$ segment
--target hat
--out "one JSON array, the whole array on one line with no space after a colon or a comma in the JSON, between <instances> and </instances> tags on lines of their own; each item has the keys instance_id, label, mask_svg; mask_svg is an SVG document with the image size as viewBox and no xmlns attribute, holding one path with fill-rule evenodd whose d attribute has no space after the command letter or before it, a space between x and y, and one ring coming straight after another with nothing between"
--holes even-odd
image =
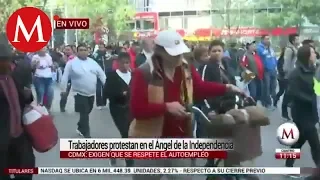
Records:
<instances>
[{"instance_id":1,"label":"hat","mask_svg":"<svg viewBox=\"0 0 320 180\"><path fill-rule=\"evenodd\" d=\"M175 56L190 52L190 50L186 45L184 42L184 41L180 34L175 31L169 30L165 30L159 32L154 41L156 45L158 45L164 47L164 48L169 55L174 56Z\"/></svg>"}]
</instances>

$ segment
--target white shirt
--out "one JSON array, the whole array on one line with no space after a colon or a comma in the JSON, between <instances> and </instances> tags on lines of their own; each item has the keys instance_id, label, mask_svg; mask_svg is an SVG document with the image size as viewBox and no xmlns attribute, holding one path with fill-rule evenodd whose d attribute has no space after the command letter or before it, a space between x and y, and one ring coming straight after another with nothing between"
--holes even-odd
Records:
<instances>
[{"instance_id":1,"label":"white shirt","mask_svg":"<svg viewBox=\"0 0 320 180\"><path fill-rule=\"evenodd\" d=\"M121 79L128 85L129 85L131 78L131 72L127 71L129 72L124 73L117 69L116 72Z\"/></svg>"},{"instance_id":2,"label":"white shirt","mask_svg":"<svg viewBox=\"0 0 320 180\"><path fill-rule=\"evenodd\" d=\"M68 81L70 78L72 86L72 91L75 93L85 96L93 96L96 94L96 90L97 80L98 78L104 85L106 80L106 76L104 72L97 62L96 62L92 59L88 57L86 60L82 60L77 57L75 57L72 61L68 61L64 70L64 74L63 74L61 82L61 86L62 92L66 92Z\"/></svg>"},{"instance_id":3,"label":"white shirt","mask_svg":"<svg viewBox=\"0 0 320 180\"><path fill-rule=\"evenodd\" d=\"M144 50L142 51L143 53L146 57L146 59L151 59L151 58L153 54L153 52L151 52L149 53Z\"/></svg>"},{"instance_id":4,"label":"white shirt","mask_svg":"<svg viewBox=\"0 0 320 180\"><path fill-rule=\"evenodd\" d=\"M37 54L32 57L32 63L39 61L39 65L36 67L35 74L36 77L51 78L52 78L52 70L51 68L53 65L52 57L48 54L47 54L44 56L40 56Z\"/></svg>"}]
</instances>

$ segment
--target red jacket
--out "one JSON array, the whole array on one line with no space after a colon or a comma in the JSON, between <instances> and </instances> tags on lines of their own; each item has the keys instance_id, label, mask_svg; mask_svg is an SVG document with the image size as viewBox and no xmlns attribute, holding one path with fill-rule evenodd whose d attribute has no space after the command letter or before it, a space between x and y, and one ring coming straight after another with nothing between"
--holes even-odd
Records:
<instances>
[{"instance_id":1,"label":"red jacket","mask_svg":"<svg viewBox=\"0 0 320 180\"><path fill-rule=\"evenodd\" d=\"M254 53L253 55L255 60L256 68L256 69L258 73L258 77L261 81L263 79L264 69L262 61L260 57L257 53ZM249 62L247 57L248 56L244 55L240 63L241 63L242 66L247 68L249 66Z\"/></svg>"},{"instance_id":2,"label":"red jacket","mask_svg":"<svg viewBox=\"0 0 320 180\"><path fill-rule=\"evenodd\" d=\"M169 137L173 138L178 137L187 137L187 131L181 131L179 127L183 128L186 127L186 122L184 118L174 116L167 112L165 103L169 102L180 101L180 95L182 76L181 71L177 70L175 71L174 78L173 82L166 78L164 78L164 81L167 93L164 98L164 104L154 103L149 103L148 98L148 83L145 79L142 71L139 68L135 69L133 77L131 81L131 91L130 108L133 118L140 119L146 119L159 116L164 116L163 137ZM208 97L212 97L221 96L225 94L226 90L226 86L223 84L212 82L206 82L202 80L199 74L193 66L191 69L192 73L193 85L193 94L195 100L201 100Z\"/></svg>"},{"instance_id":3,"label":"red jacket","mask_svg":"<svg viewBox=\"0 0 320 180\"><path fill-rule=\"evenodd\" d=\"M132 70L135 69L135 63L136 57L136 53L131 47L128 51L128 52L130 56L130 67Z\"/></svg>"}]
</instances>

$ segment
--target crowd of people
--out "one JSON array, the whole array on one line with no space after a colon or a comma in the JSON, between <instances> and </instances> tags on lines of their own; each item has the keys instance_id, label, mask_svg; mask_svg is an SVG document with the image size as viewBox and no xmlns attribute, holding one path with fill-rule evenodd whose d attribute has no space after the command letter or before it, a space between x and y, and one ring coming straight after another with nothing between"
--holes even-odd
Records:
<instances>
[{"instance_id":1,"label":"crowd of people","mask_svg":"<svg viewBox=\"0 0 320 180\"><path fill-rule=\"evenodd\" d=\"M301 148L307 140L310 146L314 163L320 168L320 144L316 125L319 121L316 91L314 91L317 80L320 80L320 70L316 71L318 55L316 51L312 40L305 40L300 47L299 34L290 35L288 44L278 58L272 47L270 37L266 35L262 37L260 42L250 41L242 43L240 49L233 43L229 48L220 40L214 40L207 46L199 45L190 47L176 31L161 31L155 39L144 38L141 42L125 43L123 47L113 47L102 43L98 44L96 49L83 44L77 46L69 45L53 49L44 48L36 53L24 53L10 52L7 47L0 47L0 106L1 112L0 133L3 138L0 145L0 170L9 167L35 167L35 158L31 146L19 123L24 107L34 101L30 87L32 83L35 89L36 104L45 106L50 112L53 98L55 80L61 88L60 105L61 112L65 112L67 100L71 90L74 94L75 109L80 115L76 130L79 135L85 138L91 138L89 116L95 104L98 109L109 107L110 113L122 138L178 138L205 137L204 126L198 123L195 125L191 115L190 106L194 105L206 112L213 111L218 114L225 113L221 108L221 104L232 99L238 94L250 96L257 102L267 109L272 111L278 104L279 99L283 94L283 99L281 107L282 117L288 121L293 120L300 132L299 141L291 148ZM127 159L125 164L129 167L135 166L139 167L170 166L186 167L194 165L191 159L135 160ZM134 180L151 180L161 179L162 175L144 175L133 175ZM169 178L188 180L193 176L177 175ZM27 176L16 176L14 180L32 180L32 175ZM290 167L294 165L294 160L287 160L285 166ZM0 179L11 179L1 172ZM118 163L112 158L109 163L114 166ZM240 88L238 82L242 82L247 86ZM237 165L241 162L230 162L230 165ZM288 107L291 107L291 118L288 112ZM275 91L279 81L279 92ZM192 134L196 128L196 135Z\"/></svg>"}]
</instances>

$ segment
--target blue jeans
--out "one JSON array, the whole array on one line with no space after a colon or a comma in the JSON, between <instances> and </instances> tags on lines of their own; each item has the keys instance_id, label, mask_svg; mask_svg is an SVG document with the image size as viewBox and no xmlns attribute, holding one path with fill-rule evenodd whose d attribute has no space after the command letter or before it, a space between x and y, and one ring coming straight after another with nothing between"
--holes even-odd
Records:
<instances>
[{"instance_id":1,"label":"blue jeans","mask_svg":"<svg viewBox=\"0 0 320 180\"><path fill-rule=\"evenodd\" d=\"M257 78L253 79L248 85L248 87L250 94L250 96L257 102L258 100L262 101L263 89L263 81Z\"/></svg>"},{"instance_id":2,"label":"blue jeans","mask_svg":"<svg viewBox=\"0 0 320 180\"><path fill-rule=\"evenodd\" d=\"M53 81L52 77L48 78L38 77L34 77L34 84L37 96L37 102L38 104L42 104L46 106L46 108L50 109L51 107L52 102L53 98L54 91L53 88ZM44 96L47 96L47 102L48 103L44 104L43 99L44 101Z\"/></svg>"},{"instance_id":3,"label":"blue jeans","mask_svg":"<svg viewBox=\"0 0 320 180\"><path fill-rule=\"evenodd\" d=\"M263 82L264 88L264 97L262 103L265 107L271 106L272 104L272 99L275 99L276 97L277 78L277 75L275 71L273 72L265 71L264 76Z\"/></svg>"}]
</instances>

